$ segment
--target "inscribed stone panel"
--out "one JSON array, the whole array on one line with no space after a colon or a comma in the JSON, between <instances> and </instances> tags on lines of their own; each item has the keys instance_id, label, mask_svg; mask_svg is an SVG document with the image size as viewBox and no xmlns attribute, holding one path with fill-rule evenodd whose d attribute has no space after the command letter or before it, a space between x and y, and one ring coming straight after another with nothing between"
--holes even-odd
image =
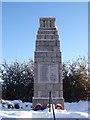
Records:
<instances>
[{"instance_id":1,"label":"inscribed stone panel","mask_svg":"<svg viewBox=\"0 0 90 120\"><path fill-rule=\"evenodd\" d=\"M38 82L42 83L42 82L46 83L44 82L48 83L46 82L51 83L58 83L59 76L58 71L58 64L38 64Z\"/></svg>"}]
</instances>

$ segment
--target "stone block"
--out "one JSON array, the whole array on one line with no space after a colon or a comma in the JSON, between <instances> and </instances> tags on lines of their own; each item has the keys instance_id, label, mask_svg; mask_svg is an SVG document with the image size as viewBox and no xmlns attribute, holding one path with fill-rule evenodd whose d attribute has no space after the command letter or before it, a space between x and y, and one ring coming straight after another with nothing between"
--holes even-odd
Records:
<instances>
[{"instance_id":1,"label":"stone block","mask_svg":"<svg viewBox=\"0 0 90 120\"><path fill-rule=\"evenodd\" d=\"M56 57L60 57L61 59L61 55L60 52L56 52Z\"/></svg>"},{"instance_id":2,"label":"stone block","mask_svg":"<svg viewBox=\"0 0 90 120\"><path fill-rule=\"evenodd\" d=\"M49 41L49 46L55 46L55 43L57 42L53 41Z\"/></svg>"},{"instance_id":3,"label":"stone block","mask_svg":"<svg viewBox=\"0 0 90 120\"><path fill-rule=\"evenodd\" d=\"M49 99L47 98L43 98L33 97L33 108L36 104L40 103L45 106L47 106L48 102L49 104ZM64 108L64 99L62 98L53 98L53 104L55 104L59 103L63 105Z\"/></svg>"},{"instance_id":4,"label":"stone block","mask_svg":"<svg viewBox=\"0 0 90 120\"><path fill-rule=\"evenodd\" d=\"M47 51L47 57L54 57L55 59L56 55L56 52L49 51L48 53Z\"/></svg>"}]
</instances>

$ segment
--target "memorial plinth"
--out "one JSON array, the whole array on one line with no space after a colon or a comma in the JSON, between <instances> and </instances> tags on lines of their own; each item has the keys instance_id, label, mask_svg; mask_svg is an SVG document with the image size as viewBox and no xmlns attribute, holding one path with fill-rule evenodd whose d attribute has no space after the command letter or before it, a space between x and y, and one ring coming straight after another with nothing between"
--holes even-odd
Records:
<instances>
[{"instance_id":1,"label":"memorial plinth","mask_svg":"<svg viewBox=\"0 0 90 120\"><path fill-rule=\"evenodd\" d=\"M49 92L51 91L52 95L53 101L54 104L61 103L63 105L64 105L63 92L63 88L62 71L62 64L61 57L60 44L58 32L56 27L55 26L55 18L40 18L39 22L40 24L40 26L37 32L36 39L36 45L34 55L34 90L33 105L34 107L37 103L41 103L43 105L47 105L48 103Z\"/></svg>"}]
</instances>

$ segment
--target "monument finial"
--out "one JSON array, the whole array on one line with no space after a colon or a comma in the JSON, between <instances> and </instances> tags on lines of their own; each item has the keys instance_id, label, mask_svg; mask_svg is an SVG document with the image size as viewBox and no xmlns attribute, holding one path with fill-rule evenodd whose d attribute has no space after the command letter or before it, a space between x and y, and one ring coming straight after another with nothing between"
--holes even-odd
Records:
<instances>
[{"instance_id":1,"label":"monument finial","mask_svg":"<svg viewBox=\"0 0 90 120\"><path fill-rule=\"evenodd\" d=\"M52 28L55 27L55 18L40 18L40 27L48 28Z\"/></svg>"}]
</instances>

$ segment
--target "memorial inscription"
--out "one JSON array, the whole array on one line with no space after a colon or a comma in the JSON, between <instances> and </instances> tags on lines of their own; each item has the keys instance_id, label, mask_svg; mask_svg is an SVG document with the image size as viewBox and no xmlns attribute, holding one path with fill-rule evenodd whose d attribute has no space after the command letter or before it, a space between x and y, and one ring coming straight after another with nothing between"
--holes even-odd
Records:
<instances>
[{"instance_id":1,"label":"memorial inscription","mask_svg":"<svg viewBox=\"0 0 90 120\"><path fill-rule=\"evenodd\" d=\"M51 83L49 82L54 83L58 83L58 64L38 64L38 82L42 83L40 82L46 82Z\"/></svg>"}]
</instances>

